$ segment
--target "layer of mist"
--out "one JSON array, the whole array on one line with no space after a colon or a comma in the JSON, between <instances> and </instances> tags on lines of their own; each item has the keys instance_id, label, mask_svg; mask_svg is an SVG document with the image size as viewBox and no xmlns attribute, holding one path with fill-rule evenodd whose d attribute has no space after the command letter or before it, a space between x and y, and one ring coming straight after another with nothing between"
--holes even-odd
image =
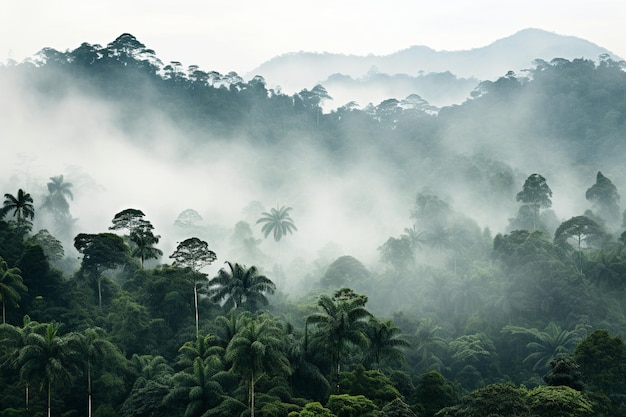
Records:
<instances>
[{"instance_id":1,"label":"layer of mist","mask_svg":"<svg viewBox=\"0 0 626 417\"><path fill-rule=\"evenodd\" d=\"M398 236L415 223L411 216L417 193L428 189L453 209L492 234L503 233L520 206L514 199L529 173L541 172L554 192L552 209L558 222L583 213L590 205L583 192L594 183L596 172L600 170L621 190L626 189L624 170L619 160L600 159L581 162L557 138L524 135L531 120L524 114L536 105L533 97L503 106L497 104L487 113L473 114L470 105L450 123L445 122L460 106L445 107L438 117L443 120L437 160L419 151L420 142L412 150L383 137L375 147L366 142L360 147L358 137L351 138L354 151L339 158L331 156L324 146L304 137L280 138L280 145L251 141L243 134L237 138L220 136L211 131L185 130L161 109L164 103L139 101L143 130L139 133L120 124L122 110L114 100L74 89L54 98L29 86L28 72L0 77L4 100L0 101L0 124L6 144L0 158L3 174L0 185L4 193L14 193L21 187L34 197L36 210L42 203L49 177L61 175L73 185L74 200L70 202L72 216L76 219L72 230L54 233L62 240L67 254L74 257L72 237L79 233L106 233L115 214L127 208L141 209L161 237L159 248L165 253L160 263L170 263L168 257L180 241L193 235L207 241L219 260L203 271L212 276L227 260L257 265L262 271L279 276L283 289L292 290L309 279L317 280L326 266L339 256L351 254L371 270L381 269L379 247L391 236ZM281 206L293 207L291 214L298 231L278 242L264 238L256 222L262 212ZM238 222L246 221L259 243L255 256L243 256L233 237ZM180 214L191 208L202 218L186 229L174 226ZM53 227L37 218L34 229ZM356 120L346 131L363 129ZM402 166L396 164L398 154L404 158ZM437 262L431 252L426 262ZM285 274L274 268L281 264Z\"/></svg>"}]
</instances>

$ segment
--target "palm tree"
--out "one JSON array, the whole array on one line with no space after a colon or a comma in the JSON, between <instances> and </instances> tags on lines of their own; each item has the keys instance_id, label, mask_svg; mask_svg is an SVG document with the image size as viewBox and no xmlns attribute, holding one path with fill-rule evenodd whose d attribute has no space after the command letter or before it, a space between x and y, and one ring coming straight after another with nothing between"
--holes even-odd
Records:
<instances>
[{"instance_id":1,"label":"palm tree","mask_svg":"<svg viewBox=\"0 0 626 417\"><path fill-rule=\"evenodd\" d=\"M236 309L247 305L251 311L255 311L260 305L267 305L268 301L265 294L273 294L275 290L276 286L270 279L263 275L259 274L258 269L254 266L247 268L243 265L236 263L226 262L230 270L230 272L223 268L219 270L217 276L209 281L209 294L212 301L219 303L225 300L224 307L227 310Z\"/></svg>"},{"instance_id":2,"label":"palm tree","mask_svg":"<svg viewBox=\"0 0 626 417\"><path fill-rule=\"evenodd\" d=\"M176 406L180 404L184 405L185 409L183 417L206 417L218 415L237 415L245 409L245 405L238 401L224 395L222 386L216 381L210 378L215 371L198 356L193 362L192 372L183 371L175 374L172 378L174 386L163 400L168 405Z\"/></svg>"},{"instance_id":3,"label":"palm tree","mask_svg":"<svg viewBox=\"0 0 626 417\"><path fill-rule=\"evenodd\" d=\"M21 328L7 324L0 325L0 345L1 349L0 360L0 367L6 367L14 370L19 373L20 369L19 359L21 350L27 343L27 338L30 333L39 332L45 325L31 320L27 314L23 319L23 325ZM25 409L29 410L29 381L25 380Z\"/></svg>"},{"instance_id":4,"label":"palm tree","mask_svg":"<svg viewBox=\"0 0 626 417\"><path fill-rule=\"evenodd\" d=\"M27 291L27 287L23 283L20 269L16 267L9 268L7 262L0 256L0 300L2 303L2 323L6 324L6 303L11 302L16 306L21 297L18 291Z\"/></svg>"},{"instance_id":5,"label":"palm tree","mask_svg":"<svg viewBox=\"0 0 626 417\"><path fill-rule=\"evenodd\" d=\"M140 221L140 225L130 232L130 240L133 245L132 253L131 254L133 258L139 258L141 263L141 268L144 269L144 261L147 259L157 259L164 254L161 250L153 246L159 242L160 236L158 235L154 235L152 231L153 227L148 221Z\"/></svg>"},{"instance_id":6,"label":"palm tree","mask_svg":"<svg viewBox=\"0 0 626 417\"><path fill-rule=\"evenodd\" d=\"M331 380L335 380L337 391L339 387L339 376L342 357L350 345L361 346L368 346L368 340L365 330L365 320L371 317L371 313L364 307L368 297L356 294L351 290L344 288L336 292L332 298L325 295L320 296L318 305L324 312L314 313L306 318L305 327L305 353L308 348L308 324L315 324L316 330L314 336L329 353L331 362Z\"/></svg>"},{"instance_id":7,"label":"palm tree","mask_svg":"<svg viewBox=\"0 0 626 417\"><path fill-rule=\"evenodd\" d=\"M27 222L30 217L31 221L34 217L35 212L33 204L33 200L30 194L25 192L21 189L19 189L16 197L8 193L4 195L5 199L3 203L3 207L0 211L1 217L3 217L12 211L12 216L17 218L18 225L22 225Z\"/></svg>"},{"instance_id":8,"label":"palm tree","mask_svg":"<svg viewBox=\"0 0 626 417\"><path fill-rule=\"evenodd\" d=\"M243 310L244 311L231 310L227 316L218 316L215 320L215 333L217 341L217 345L225 350L235 336L239 331L252 317L250 312Z\"/></svg>"},{"instance_id":9,"label":"palm tree","mask_svg":"<svg viewBox=\"0 0 626 417\"><path fill-rule=\"evenodd\" d=\"M87 328L79 337L83 357L86 361L87 373L88 411L88 417L92 417L92 369L94 365L102 365L108 363L112 360L119 362L123 361L123 356L115 344L105 338L104 330L100 328Z\"/></svg>"},{"instance_id":10,"label":"palm tree","mask_svg":"<svg viewBox=\"0 0 626 417\"><path fill-rule=\"evenodd\" d=\"M289 363L281 349L281 331L275 320L270 317L258 319L251 319L242 327L229 344L226 351L225 359L232 364L231 370L240 375L248 384L248 404L251 417L255 415L255 384L267 371L287 375L290 371Z\"/></svg>"},{"instance_id":11,"label":"palm tree","mask_svg":"<svg viewBox=\"0 0 626 417\"><path fill-rule=\"evenodd\" d=\"M25 380L40 380L40 389L46 389L47 395L47 416L51 417L51 403L53 387L62 382L69 380L71 376L80 373L80 360L77 339L74 334L59 336L60 323L50 323L45 326L45 334L31 333L26 337L26 344L20 351L18 360L20 367L20 376Z\"/></svg>"},{"instance_id":12,"label":"palm tree","mask_svg":"<svg viewBox=\"0 0 626 417\"><path fill-rule=\"evenodd\" d=\"M202 335L194 341L187 341L178 350L179 355L177 363L183 370L193 370L196 359L200 359L206 365L219 359L219 355L223 353L224 349L219 345L220 339L211 333L206 335Z\"/></svg>"},{"instance_id":13,"label":"palm tree","mask_svg":"<svg viewBox=\"0 0 626 417\"><path fill-rule=\"evenodd\" d=\"M526 328L515 326L505 326L502 331L517 336L525 336L531 340L526 346L530 352L523 362L529 362L533 363L533 371L549 369L549 362L558 354L571 352L586 334L586 329L581 325L576 326L574 330L562 330L559 325L554 322L550 322L543 331L533 328Z\"/></svg>"},{"instance_id":14,"label":"palm tree","mask_svg":"<svg viewBox=\"0 0 626 417\"><path fill-rule=\"evenodd\" d=\"M279 208L272 208L270 212L263 212L261 218L257 220L256 224L263 223L262 231L266 239L271 232L274 238L277 242L288 233L290 234L298 230L289 214L292 208L283 206Z\"/></svg>"},{"instance_id":15,"label":"palm tree","mask_svg":"<svg viewBox=\"0 0 626 417\"><path fill-rule=\"evenodd\" d=\"M150 381L165 385L174 372L173 368L169 364L167 360L163 356L143 355L133 354L130 361L131 366L137 374L133 387L133 389L143 388Z\"/></svg>"},{"instance_id":16,"label":"palm tree","mask_svg":"<svg viewBox=\"0 0 626 417\"><path fill-rule=\"evenodd\" d=\"M443 328L437 325L430 317L421 321L415 332L415 339L417 340L415 352L417 355L418 361L417 366L423 371L434 370L441 371L445 368L441 357L445 354L448 348L448 344L444 338L437 335Z\"/></svg>"},{"instance_id":17,"label":"palm tree","mask_svg":"<svg viewBox=\"0 0 626 417\"><path fill-rule=\"evenodd\" d=\"M73 194L71 190L72 184L64 181L63 175L50 177L50 181L47 185L49 193L45 198L42 207L54 212L55 214L64 216L69 214L69 205L67 198L73 201Z\"/></svg>"},{"instance_id":18,"label":"palm tree","mask_svg":"<svg viewBox=\"0 0 626 417\"><path fill-rule=\"evenodd\" d=\"M385 356L395 360L401 361L403 357L403 352L399 349L402 347L409 347L410 343L406 340L400 337L401 329L397 327L393 326L392 320L381 321L372 317L368 323L366 332L369 339L369 355L374 361L376 365L376 369L380 371L380 367L381 359Z\"/></svg>"}]
</instances>

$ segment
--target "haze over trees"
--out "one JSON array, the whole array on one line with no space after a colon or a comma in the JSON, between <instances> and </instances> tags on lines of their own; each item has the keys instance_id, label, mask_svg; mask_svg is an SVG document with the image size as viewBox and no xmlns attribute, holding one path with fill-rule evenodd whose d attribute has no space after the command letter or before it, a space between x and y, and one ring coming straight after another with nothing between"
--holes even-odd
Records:
<instances>
[{"instance_id":1,"label":"haze over trees","mask_svg":"<svg viewBox=\"0 0 626 417\"><path fill-rule=\"evenodd\" d=\"M72 51L42 50L35 61L0 67L0 82L15 100L10 118L0 111L0 125L14 133L36 128L30 120L53 121L57 117L95 118L102 128L90 130L101 148L84 153L85 168L67 167L63 174L33 165L3 181L5 200L0 216L0 295L4 308L0 333L0 416L53 415L133 416L461 416L494 415L545 416L621 416L625 414L626 370L626 247L624 215L619 196L626 185L623 166L626 95L625 65L610 58L536 61L524 76L510 73L478 85L472 98L460 105L434 109L416 99L390 99L364 108L348 104L328 113L321 108L327 90L317 85L291 96L268 88L260 76L247 81L235 73L219 74L174 62L163 65L152 50L127 33L105 46L84 44ZM61 144L77 133L73 123L46 124L46 140ZM22 150L18 141L3 145L6 154ZM260 201L285 201L267 211ZM70 202L75 221L65 227ZM106 159L105 176L99 173L99 160ZM49 216L50 204L65 216ZM27 108L29 124L19 122Z\"/></svg>"}]
</instances>

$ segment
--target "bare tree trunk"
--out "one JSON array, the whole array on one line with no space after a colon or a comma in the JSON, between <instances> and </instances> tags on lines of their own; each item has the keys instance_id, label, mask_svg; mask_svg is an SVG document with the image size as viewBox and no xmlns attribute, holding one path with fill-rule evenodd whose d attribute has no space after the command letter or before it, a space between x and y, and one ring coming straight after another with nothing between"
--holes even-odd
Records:
<instances>
[{"instance_id":1,"label":"bare tree trunk","mask_svg":"<svg viewBox=\"0 0 626 417\"><path fill-rule=\"evenodd\" d=\"M194 300L195 314L196 334L196 339L200 338L199 337L199 320L198 301L197 284L194 279Z\"/></svg>"},{"instance_id":2,"label":"bare tree trunk","mask_svg":"<svg viewBox=\"0 0 626 417\"><path fill-rule=\"evenodd\" d=\"M255 407L254 378L254 372L252 372L252 374L250 382L250 407L251 417L254 417L255 413Z\"/></svg>"},{"instance_id":3,"label":"bare tree trunk","mask_svg":"<svg viewBox=\"0 0 626 417\"><path fill-rule=\"evenodd\" d=\"M91 380L91 368L89 364L88 365L88 417L92 417L92 399Z\"/></svg>"},{"instance_id":4,"label":"bare tree trunk","mask_svg":"<svg viewBox=\"0 0 626 417\"><path fill-rule=\"evenodd\" d=\"M51 384L52 383L48 382L47 402L47 417L51 417Z\"/></svg>"}]
</instances>

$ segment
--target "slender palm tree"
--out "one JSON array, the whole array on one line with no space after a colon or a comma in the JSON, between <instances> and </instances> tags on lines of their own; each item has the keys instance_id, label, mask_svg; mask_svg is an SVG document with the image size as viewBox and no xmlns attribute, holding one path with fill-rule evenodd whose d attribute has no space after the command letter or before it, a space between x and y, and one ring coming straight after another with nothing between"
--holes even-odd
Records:
<instances>
[{"instance_id":1,"label":"slender palm tree","mask_svg":"<svg viewBox=\"0 0 626 417\"><path fill-rule=\"evenodd\" d=\"M231 370L240 375L248 384L248 405L251 417L255 416L255 384L268 372L279 374L288 374L290 370L289 363L281 348L282 342L280 328L274 319L270 317L251 319L242 327L229 344L226 351L225 359L232 364Z\"/></svg>"},{"instance_id":2,"label":"slender palm tree","mask_svg":"<svg viewBox=\"0 0 626 417\"><path fill-rule=\"evenodd\" d=\"M224 308L228 310L240 308L246 306L252 311L256 310L262 305L267 305L268 301L265 294L273 294L275 290L276 286L270 279L263 275L259 274L258 269L254 266L247 268L243 265L236 263L227 262L230 271L223 268L219 270L217 276L213 278L209 281L209 295L212 301L219 303L224 301Z\"/></svg>"},{"instance_id":3,"label":"slender palm tree","mask_svg":"<svg viewBox=\"0 0 626 417\"><path fill-rule=\"evenodd\" d=\"M6 324L0 325L0 367L5 367L20 373L20 365L19 360L21 350L27 345L27 338L30 333L36 332L40 332L46 325L31 320L27 314L23 319L23 326L19 327ZM30 386L28 378L25 382L25 409L29 410L29 400L30 399L29 390Z\"/></svg>"},{"instance_id":4,"label":"slender palm tree","mask_svg":"<svg viewBox=\"0 0 626 417\"><path fill-rule=\"evenodd\" d=\"M0 256L0 300L2 303L2 324L6 323L6 304L9 302L15 305L18 303L21 297L19 291L27 291L27 287L23 283L20 269L16 267L9 268L7 262Z\"/></svg>"},{"instance_id":5,"label":"slender palm tree","mask_svg":"<svg viewBox=\"0 0 626 417\"><path fill-rule=\"evenodd\" d=\"M5 199L0 213L3 217L12 212L12 216L17 218L17 222L20 226L27 222L30 217L31 221L34 217L35 212L33 204L33 200L30 194L25 192L21 189L19 189L16 197L8 193L4 195Z\"/></svg>"},{"instance_id":6,"label":"slender palm tree","mask_svg":"<svg viewBox=\"0 0 626 417\"><path fill-rule=\"evenodd\" d=\"M381 361L385 356L393 360L401 361L403 357L402 347L409 347L410 343L401 337L401 329L397 327L393 326L392 320L381 321L372 317L368 323L366 332L369 339L369 345L368 356L375 362L376 369L380 371Z\"/></svg>"},{"instance_id":7,"label":"slender palm tree","mask_svg":"<svg viewBox=\"0 0 626 417\"><path fill-rule=\"evenodd\" d=\"M141 267L143 270L145 260L150 259L157 259L163 255L163 251L153 246L159 242L160 236L158 235L154 235L152 231L153 227L149 222L143 220L141 225L131 232L130 236L130 240L132 243L132 252L131 254L133 258L139 258L141 263Z\"/></svg>"},{"instance_id":8,"label":"slender palm tree","mask_svg":"<svg viewBox=\"0 0 626 417\"><path fill-rule=\"evenodd\" d=\"M69 214L69 206L68 199L73 201L73 194L71 190L72 184L64 181L63 175L50 177L50 181L47 185L49 193L45 198L42 207L47 209L56 214L61 215L65 215Z\"/></svg>"},{"instance_id":9,"label":"slender palm tree","mask_svg":"<svg viewBox=\"0 0 626 417\"><path fill-rule=\"evenodd\" d=\"M263 223L262 231L266 239L271 232L274 238L277 242L288 233L291 234L297 229L289 213L293 208L283 206L279 208L273 208L268 212L263 212L261 218L257 220L256 224Z\"/></svg>"},{"instance_id":10,"label":"slender palm tree","mask_svg":"<svg viewBox=\"0 0 626 417\"><path fill-rule=\"evenodd\" d=\"M79 335L80 347L83 358L86 362L87 374L88 410L88 417L92 417L92 374L94 365L103 365L112 361L123 362L123 354L119 351L118 347L106 338L104 330L100 328L89 328Z\"/></svg>"},{"instance_id":11,"label":"slender palm tree","mask_svg":"<svg viewBox=\"0 0 626 417\"><path fill-rule=\"evenodd\" d=\"M332 298L324 295L319 298L318 305L323 311L307 316L305 324L305 352L308 348L308 324L316 325L316 331L313 335L317 340L330 354L331 366L331 381L335 381L337 391L339 387L339 376L342 357L350 345L365 347L368 343L365 321L371 317L371 313L364 307L368 297L356 294L348 289L341 289L336 292Z\"/></svg>"},{"instance_id":12,"label":"slender palm tree","mask_svg":"<svg viewBox=\"0 0 626 417\"><path fill-rule=\"evenodd\" d=\"M26 337L26 344L20 351L18 361L20 365L20 376L27 380L39 380L41 389L46 389L47 403L47 416L51 417L51 404L53 388L58 384L69 380L71 376L80 373L80 357L75 334L59 335L60 323L50 323L45 326L45 334L31 333Z\"/></svg>"}]
</instances>

